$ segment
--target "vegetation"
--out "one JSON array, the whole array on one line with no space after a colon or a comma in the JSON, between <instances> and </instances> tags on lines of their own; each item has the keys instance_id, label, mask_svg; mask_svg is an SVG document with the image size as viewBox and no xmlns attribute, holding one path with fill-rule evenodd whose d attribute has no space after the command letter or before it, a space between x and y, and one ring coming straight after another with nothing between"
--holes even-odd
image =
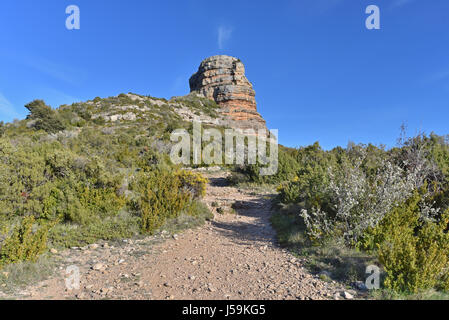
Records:
<instances>
[{"instance_id":1,"label":"vegetation","mask_svg":"<svg viewBox=\"0 0 449 320\"><path fill-rule=\"evenodd\" d=\"M22 261L36 261L39 255L45 251L47 243L48 230L49 226L42 226L37 231L33 231L33 225L35 221L34 216L30 216L23 218L23 219L20 225L16 226L12 234L5 239L0 250L0 265Z\"/></svg>"},{"instance_id":2,"label":"vegetation","mask_svg":"<svg viewBox=\"0 0 449 320\"><path fill-rule=\"evenodd\" d=\"M293 250L296 254L308 257L309 265L315 272L332 271L333 277L349 283L365 279L365 268L370 264L377 264L383 269L382 286L391 292L417 294L427 290L448 290L449 250L448 226L449 202L449 140L434 134L428 136L422 134L412 138L402 137L396 147L389 150L371 145L357 145L350 143L347 148L336 148L326 152L317 144L297 149L280 148L279 171L277 175L269 177L260 177L255 167L237 168L232 179L238 182L273 183L278 185L277 212L271 220L277 231L281 242Z\"/></svg>"},{"instance_id":3,"label":"vegetation","mask_svg":"<svg viewBox=\"0 0 449 320\"><path fill-rule=\"evenodd\" d=\"M183 107L193 113L215 117L217 105L207 99L191 96L166 100L132 94L122 94L116 97L94 100L53 109L38 99L26 105L30 113L27 119L6 124L0 122L0 268L10 270L10 263L27 268L51 247L83 246L101 239L110 240L154 233L170 224L195 225L209 218L211 213L199 200L204 196L207 180L203 177L174 165L169 160L170 134L174 129L184 128L191 133L192 125L178 114L176 109ZM326 152L318 143L298 149L279 147L279 171L273 176L260 176L258 165L234 166L230 182L242 185L257 185L266 189L277 187L276 211L271 220L278 233L280 242L298 255L307 257L309 266L314 272L329 271L332 277L350 284L364 279L366 265L378 264L382 271L382 295L393 297L411 293L414 297L425 296L425 292L447 292L449 288L449 138L422 134L409 138L402 136L397 147L388 150L383 146L349 144L347 148L338 147ZM213 203L219 213L224 213L218 203Z\"/></svg>"},{"instance_id":4,"label":"vegetation","mask_svg":"<svg viewBox=\"0 0 449 320\"><path fill-rule=\"evenodd\" d=\"M449 287L448 255L449 251L449 235L446 231L449 220L449 209L436 219L422 219L422 213L419 205L421 200L420 194L416 194L400 206L392 209L390 213L374 228L367 231L366 239L363 244L366 248L377 246L379 261L384 267L386 274L384 284L386 288L396 291L404 291L417 293L422 289L441 289L446 291Z\"/></svg>"},{"instance_id":5,"label":"vegetation","mask_svg":"<svg viewBox=\"0 0 449 320\"><path fill-rule=\"evenodd\" d=\"M147 233L152 234L169 223L179 221L187 225L194 225L210 217L210 212L198 201L204 195L207 180L198 174L183 170L171 163L167 154L169 149L169 135L172 127L189 127L168 104L169 101L130 94L103 99L97 97L91 101L53 109L38 99L25 106L30 112L26 120L0 125L0 268L6 268L9 263L34 262L50 247L64 247L83 246L101 239L108 240L125 238ZM201 101L192 101L198 111L211 112L212 106Z\"/></svg>"},{"instance_id":6,"label":"vegetation","mask_svg":"<svg viewBox=\"0 0 449 320\"><path fill-rule=\"evenodd\" d=\"M57 113L48 106L41 100L35 100L25 106L30 112L28 119L34 120L33 125L38 130L43 130L49 133L54 133L63 130L65 128Z\"/></svg>"},{"instance_id":7,"label":"vegetation","mask_svg":"<svg viewBox=\"0 0 449 320\"><path fill-rule=\"evenodd\" d=\"M152 233L163 225L167 219L175 218L182 213L193 215L195 214L196 205L195 198L203 194L207 180L196 174L190 174L184 171L174 173L166 170L155 169L147 173L141 173L136 180L136 188L142 196L133 202L133 206L136 210L141 213L142 227L142 231Z\"/></svg>"}]
</instances>

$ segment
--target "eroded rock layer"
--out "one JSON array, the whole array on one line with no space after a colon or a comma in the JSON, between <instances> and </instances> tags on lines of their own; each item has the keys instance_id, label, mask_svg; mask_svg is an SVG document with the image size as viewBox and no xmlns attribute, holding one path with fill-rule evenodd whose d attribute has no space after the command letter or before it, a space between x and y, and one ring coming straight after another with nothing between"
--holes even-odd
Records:
<instances>
[{"instance_id":1,"label":"eroded rock layer","mask_svg":"<svg viewBox=\"0 0 449 320\"><path fill-rule=\"evenodd\" d=\"M266 128L266 122L257 111L255 95L252 85L245 76L245 69L243 64L239 59L224 55L218 55L203 60L197 72L191 77L189 82L191 92L196 92L216 101L221 107L221 113L227 121L229 126L240 128L254 128L252 129Z\"/></svg>"}]
</instances>

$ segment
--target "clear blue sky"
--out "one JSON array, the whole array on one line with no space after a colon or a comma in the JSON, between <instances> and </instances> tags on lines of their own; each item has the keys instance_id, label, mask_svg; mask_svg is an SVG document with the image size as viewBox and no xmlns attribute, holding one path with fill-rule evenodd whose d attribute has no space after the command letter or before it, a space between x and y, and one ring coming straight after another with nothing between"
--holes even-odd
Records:
<instances>
[{"instance_id":1,"label":"clear blue sky","mask_svg":"<svg viewBox=\"0 0 449 320\"><path fill-rule=\"evenodd\" d=\"M247 1L184 0L180 1L112 0L2 0L0 6L0 120L7 121L26 116L25 104L36 98L43 99L53 107L78 101L130 92L168 98L189 93L188 78L196 71L201 60L211 55L226 54L238 57L244 62L249 80L253 83L260 112L266 120L269 128L279 129L280 143L290 146L308 145L318 140L326 149L339 145L346 146L348 141L394 145L402 123L406 123L411 134L419 130L441 134L449 134L449 0L307 0ZM366 30L365 25L365 8L371 4L379 5L381 12L381 30ZM78 5L81 12L81 29L69 31L65 26L65 8L72 4Z\"/></svg>"}]
</instances>

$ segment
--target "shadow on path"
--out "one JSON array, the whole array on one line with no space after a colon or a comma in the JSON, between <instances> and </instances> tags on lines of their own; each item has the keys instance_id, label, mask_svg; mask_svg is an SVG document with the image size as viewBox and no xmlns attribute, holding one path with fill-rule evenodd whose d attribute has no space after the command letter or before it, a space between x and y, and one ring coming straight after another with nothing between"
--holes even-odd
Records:
<instances>
[{"instance_id":1,"label":"shadow on path","mask_svg":"<svg viewBox=\"0 0 449 320\"><path fill-rule=\"evenodd\" d=\"M233 208L240 219L236 221L225 222L221 221L211 221L216 230L224 236L230 238L233 242L244 245L256 245L260 246L265 245L277 245L276 234L272 227L270 222L271 212L271 199L261 198L253 199L246 201L238 201L234 204Z\"/></svg>"}]
</instances>

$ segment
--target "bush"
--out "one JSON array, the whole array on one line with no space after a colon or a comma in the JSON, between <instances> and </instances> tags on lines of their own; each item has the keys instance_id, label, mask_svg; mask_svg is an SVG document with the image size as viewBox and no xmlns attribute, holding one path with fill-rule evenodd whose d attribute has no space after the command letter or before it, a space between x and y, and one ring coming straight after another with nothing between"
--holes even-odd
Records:
<instances>
[{"instance_id":1,"label":"bush","mask_svg":"<svg viewBox=\"0 0 449 320\"><path fill-rule=\"evenodd\" d=\"M24 143L16 147L7 142L0 140L0 191L3 196L0 200L0 209L2 214L7 215L13 213L20 216L33 215L37 218L51 220L59 219L84 224L91 222L95 217L102 218L106 215L115 215L125 204L125 200L122 196L118 196L116 192L123 178L121 174L114 174L107 171L103 162L97 158L85 159L66 149L58 142L37 144L29 143Z\"/></svg>"},{"instance_id":2,"label":"bush","mask_svg":"<svg viewBox=\"0 0 449 320\"><path fill-rule=\"evenodd\" d=\"M354 245L366 229L377 225L396 203L408 198L413 191L415 175L406 173L403 169L387 160L382 160L379 168L370 177L365 171L362 166L366 156L363 152L354 162L343 163L339 166L330 168L328 174L329 182L328 186L323 186L319 192L315 192L317 199L310 199L310 194L301 214L308 228L308 232L311 237L319 240L328 237L341 237L349 245Z\"/></svg>"},{"instance_id":3,"label":"bush","mask_svg":"<svg viewBox=\"0 0 449 320\"><path fill-rule=\"evenodd\" d=\"M21 261L35 261L41 253L45 251L47 247L47 243L48 231L53 224L50 224L42 226L35 231L33 231L33 227L36 221L33 216L29 216L22 219L20 225L16 226L11 235L8 236L4 241L0 249L0 266L9 263L13 263Z\"/></svg>"},{"instance_id":4,"label":"bush","mask_svg":"<svg viewBox=\"0 0 449 320\"><path fill-rule=\"evenodd\" d=\"M181 170L177 172L176 171L175 175L180 181L183 189L191 194L193 198L200 198L204 196L206 192L206 186L209 180L201 175L202 174L192 172L192 171Z\"/></svg>"},{"instance_id":5,"label":"bush","mask_svg":"<svg viewBox=\"0 0 449 320\"><path fill-rule=\"evenodd\" d=\"M232 183L252 182L261 184L265 183L274 184L280 183L294 178L297 174L300 168L299 164L292 155L287 152L285 148L280 148L278 155L278 169L277 173L273 175L261 176L260 174L261 164L256 164L236 167L235 170L229 180Z\"/></svg>"},{"instance_id":6,"label":"bush","mask_svg":"<svg viewBox=\"0 0 449 320\"><path fill-rule=\"evenodd\" d=\"M298 172L298 175L291 180L280 184L277 189L279 193L279 200L283 203L287 204L292 203L304 203L308 207L312 207L313 205L317 205L324 196L323 192L329 184L329 177L328 168L318 165L312 166L308 165Z\"/></svg>"},{"instance_id":7,"label":"bush","mask_svg":"<svg viewBox=\"0 0 449 320\"><path fill-rule=\"evenodd\" d=\"M133 207L140 213L142 222L142 229L144 232L153 233L165 223L167 219L172 219L177 217L183 213L188 215L195 214L195 210L193 210L193 205L195 196L199 196L204 193L205 183L205 179L198 175L181 171L176 173L165 169L156 169L152 171L141 173L133 185L133 189L143 196L134 200Z\"/></svg>"},{"instance_id":8,"label":"bush","mask_svg":"<svg viewBox=\"0 0 449 320\"><path fill-rule=\"evenodd\" d=\"M368 250L376 249L380 261L384 268L386 275L384 286L395 291L403 291L415 293L423 289L449 289L449 236L447 229L449 218L449 210L434 219L430 219L423 209L422 196L416 192L411 198L401 205L396 207L383 219L379 225L368 230L359 246Z\"/></svg>"}]
</instances>

